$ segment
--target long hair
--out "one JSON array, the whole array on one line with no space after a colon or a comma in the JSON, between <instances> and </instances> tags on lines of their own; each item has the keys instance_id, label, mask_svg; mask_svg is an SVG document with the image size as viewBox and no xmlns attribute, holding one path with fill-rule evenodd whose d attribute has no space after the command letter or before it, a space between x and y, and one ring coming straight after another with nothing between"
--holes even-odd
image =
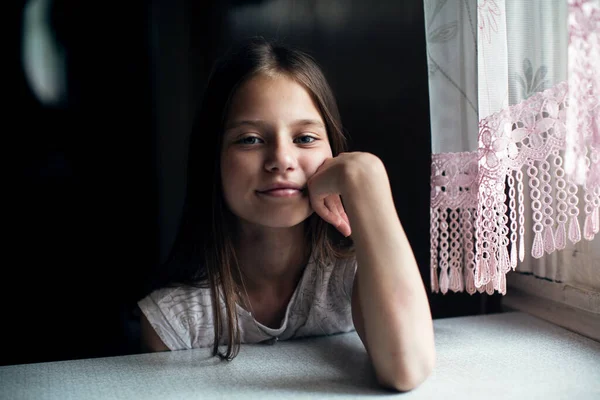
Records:
<instances>
[{"instance_id":1,"label":"long hair","mask_svg":"<svg viewBox=\"0 0 600 400\"><path fill-rule=\"evenodd\" d=\"M186 285L211 289L214 330L213 355L230 361L238 354L241 339L235 305L236 293L243 283L233 243L235 224L235 217L225 204L221 187L220 154L225 121L231 100L238 88L250 78L259 74L281 75L294 80L307 90L324 120L333 156L347 150L347 140L344 134L338 109L333 93L322 72L312 57L298 50L260 38L252 38L226 57L217 61L210 75L207 87L190 136L187 175L187 190L179 230L167 261L159 267L149 291L163 287ZM337 258L352 257L354 249L352 240L344 237L332 226L314 213L304 222L306 242L317 266L333 262ZM224 354L219 351L219 343L227 326L227 350ZM225 316L221 313L220 299L225 303Z\"/></svg>"}]
</instances>

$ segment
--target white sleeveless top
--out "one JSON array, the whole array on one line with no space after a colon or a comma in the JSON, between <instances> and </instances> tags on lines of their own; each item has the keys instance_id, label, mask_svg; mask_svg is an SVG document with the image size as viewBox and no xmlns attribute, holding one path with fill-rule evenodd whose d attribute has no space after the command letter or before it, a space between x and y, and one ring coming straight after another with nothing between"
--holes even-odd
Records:
<instances>
[{"instance_id":1,"label":"white sleeveless top","mask_svg":"<svg viewBox=\"0 0 600 400\"><path fill-rule=\"evenodd\" d=\"M338 260L333 264L322 266L315 263L311 257L295 290L288 305L281 326L275 330L257 322L249 312L236 303L236 307L242 343L250 343L271 342L302 337L335 334L354 330L351 311L351 297L354 278L356 271L356 259L352 257L346 260ZM165 345L171 350L188 349L213 346L214 332L212 301L209 288L197 288L185 286L156 290L138 302L139 307ZM218 345L227 345L227 335L223 334ZM223 333L227 332L227 318L223 320ZM222 297L219 297L224 316L225 305Z\"/></svg>"}]
</instances>

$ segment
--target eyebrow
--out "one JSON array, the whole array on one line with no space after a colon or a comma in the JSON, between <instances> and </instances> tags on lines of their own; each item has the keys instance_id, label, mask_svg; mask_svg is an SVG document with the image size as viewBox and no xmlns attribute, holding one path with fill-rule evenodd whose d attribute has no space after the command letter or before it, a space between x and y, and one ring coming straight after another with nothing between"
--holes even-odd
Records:
<instances>
[{"instance_id":1,"label":"eyebrow","mask_svg":"<svg viewBox=\"0 0 600 400\"><path fill-rule=\"evenodd\" d=\"M246 125L255 127L260 128L264 128L270 126L267 122L263 120L242 120L238 121L235 121L225 127L225 131L228 131ZM310 126L314 126L320 128L325 129L324 125L321 121L312 119L302 119L293 121L290 125L296 127Z\"/></svg>"}]
</instances>

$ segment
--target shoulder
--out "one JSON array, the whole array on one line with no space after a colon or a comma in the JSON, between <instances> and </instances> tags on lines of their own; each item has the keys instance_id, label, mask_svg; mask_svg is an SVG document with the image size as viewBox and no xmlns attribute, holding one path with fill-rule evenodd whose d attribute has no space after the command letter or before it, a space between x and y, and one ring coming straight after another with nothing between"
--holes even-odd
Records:
<instances>
[{"instance_id":1,"label":"shoulder","mask_svg":"<svg viewBox=\"0 0 600 400\"><path fill-rule=\"evenodd\" d=\"M316 262L309 265L307 284L313 287L317 295L330 295L334 292L337 297L343 297L350 299L352 287L357 266L355 256L351 256L342 258L335 258L331 261L326 263L320 263Z\"/></svg>"},{"instance_id":2,"label":"shoulder","mask_svg":"<svg viewBox=\"0 0 600 400\"><path fill-rule=\"evenodd\" d=\"M164 344L171 350L196 347L190 334L212 322L212 306L210 289L185 286L171 287L156 290L139 301L138 305L148 325L152 327Z\"/></svg>"},{"instance_id":3,"label":"shoulder","mask_svg":"<svg viewBox=\"0 0 600 400\"><path fill-rule=\"evenodd\" d=\"M350 298L357 268L357 264L356 257L354 255L344 258L337 258L333 264L335 273L338 274L339 278L344 289L345 297Z\"/></svg>"},{"instance_id":4,"label":"shoulder","mask_svg":"<svg viewBox=\"0 0 600 400\"><path fill-rule=\"evenodd\" d=\"M353 254L351 256L335 258L332 262L328 263L324 268L327 270L331 271L332 274L345 278L349 276L354 276L357 266L356 258Z\"/></svg>"},{"instance_id":5,"label":"shoulder","mask_svg":"<svg viewBox=\"0 0 600 400\"><path fill-rule=\"evenodd\" d=\"M175 287L168 287L156 290L151 293L145 298L151 301L161 308L168 307L172 307L187 304L206 303L206 300L210 301L211 296L209 288L203 288L188 286L177 286Z\"/></svg>"},{"instance_id":6,"label":"shoulder","mask_svg":"<svg viewBox=\"0 0 600 400\"><path fill-rule=\"evenodd\" d=\"M198 313L203 314L212 311L212 298L210 289L187 286L181 286L177 287L170 287L157 290L151 293L147 296L139 301L138 304L146 316L150 313L159 313L168 318L184 318L181 316L193 313Z\"/></svg>"}]
</instances>

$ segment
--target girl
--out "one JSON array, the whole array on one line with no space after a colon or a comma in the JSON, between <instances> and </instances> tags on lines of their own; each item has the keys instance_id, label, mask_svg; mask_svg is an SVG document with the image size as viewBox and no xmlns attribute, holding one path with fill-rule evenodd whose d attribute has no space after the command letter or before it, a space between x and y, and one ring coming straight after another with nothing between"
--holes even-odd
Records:
<instances>
[{"instance_id":1,"label":"girl","mask_svg":"<svg viewBox=\"0 0 600 400\"><path fill-rule=\"evenodd\" d=\"M375 155L362 152L344 153L346 143L337 106L330 87L313 59L304 53L260 39L252 39L213 69L191 139L188 163L187 192L180 230L165 269L161 269L149 295L140 301L143 346L152 351L213 347L213 354L230 361L238 353L240 343L258 343L357 330L382 385L404 391L418 386L432 371L435 357L432 320L425 290L410 246L398 218L384 164ZM228 346L224 355L218 346Z\"/></svg>"}]
</instances>

